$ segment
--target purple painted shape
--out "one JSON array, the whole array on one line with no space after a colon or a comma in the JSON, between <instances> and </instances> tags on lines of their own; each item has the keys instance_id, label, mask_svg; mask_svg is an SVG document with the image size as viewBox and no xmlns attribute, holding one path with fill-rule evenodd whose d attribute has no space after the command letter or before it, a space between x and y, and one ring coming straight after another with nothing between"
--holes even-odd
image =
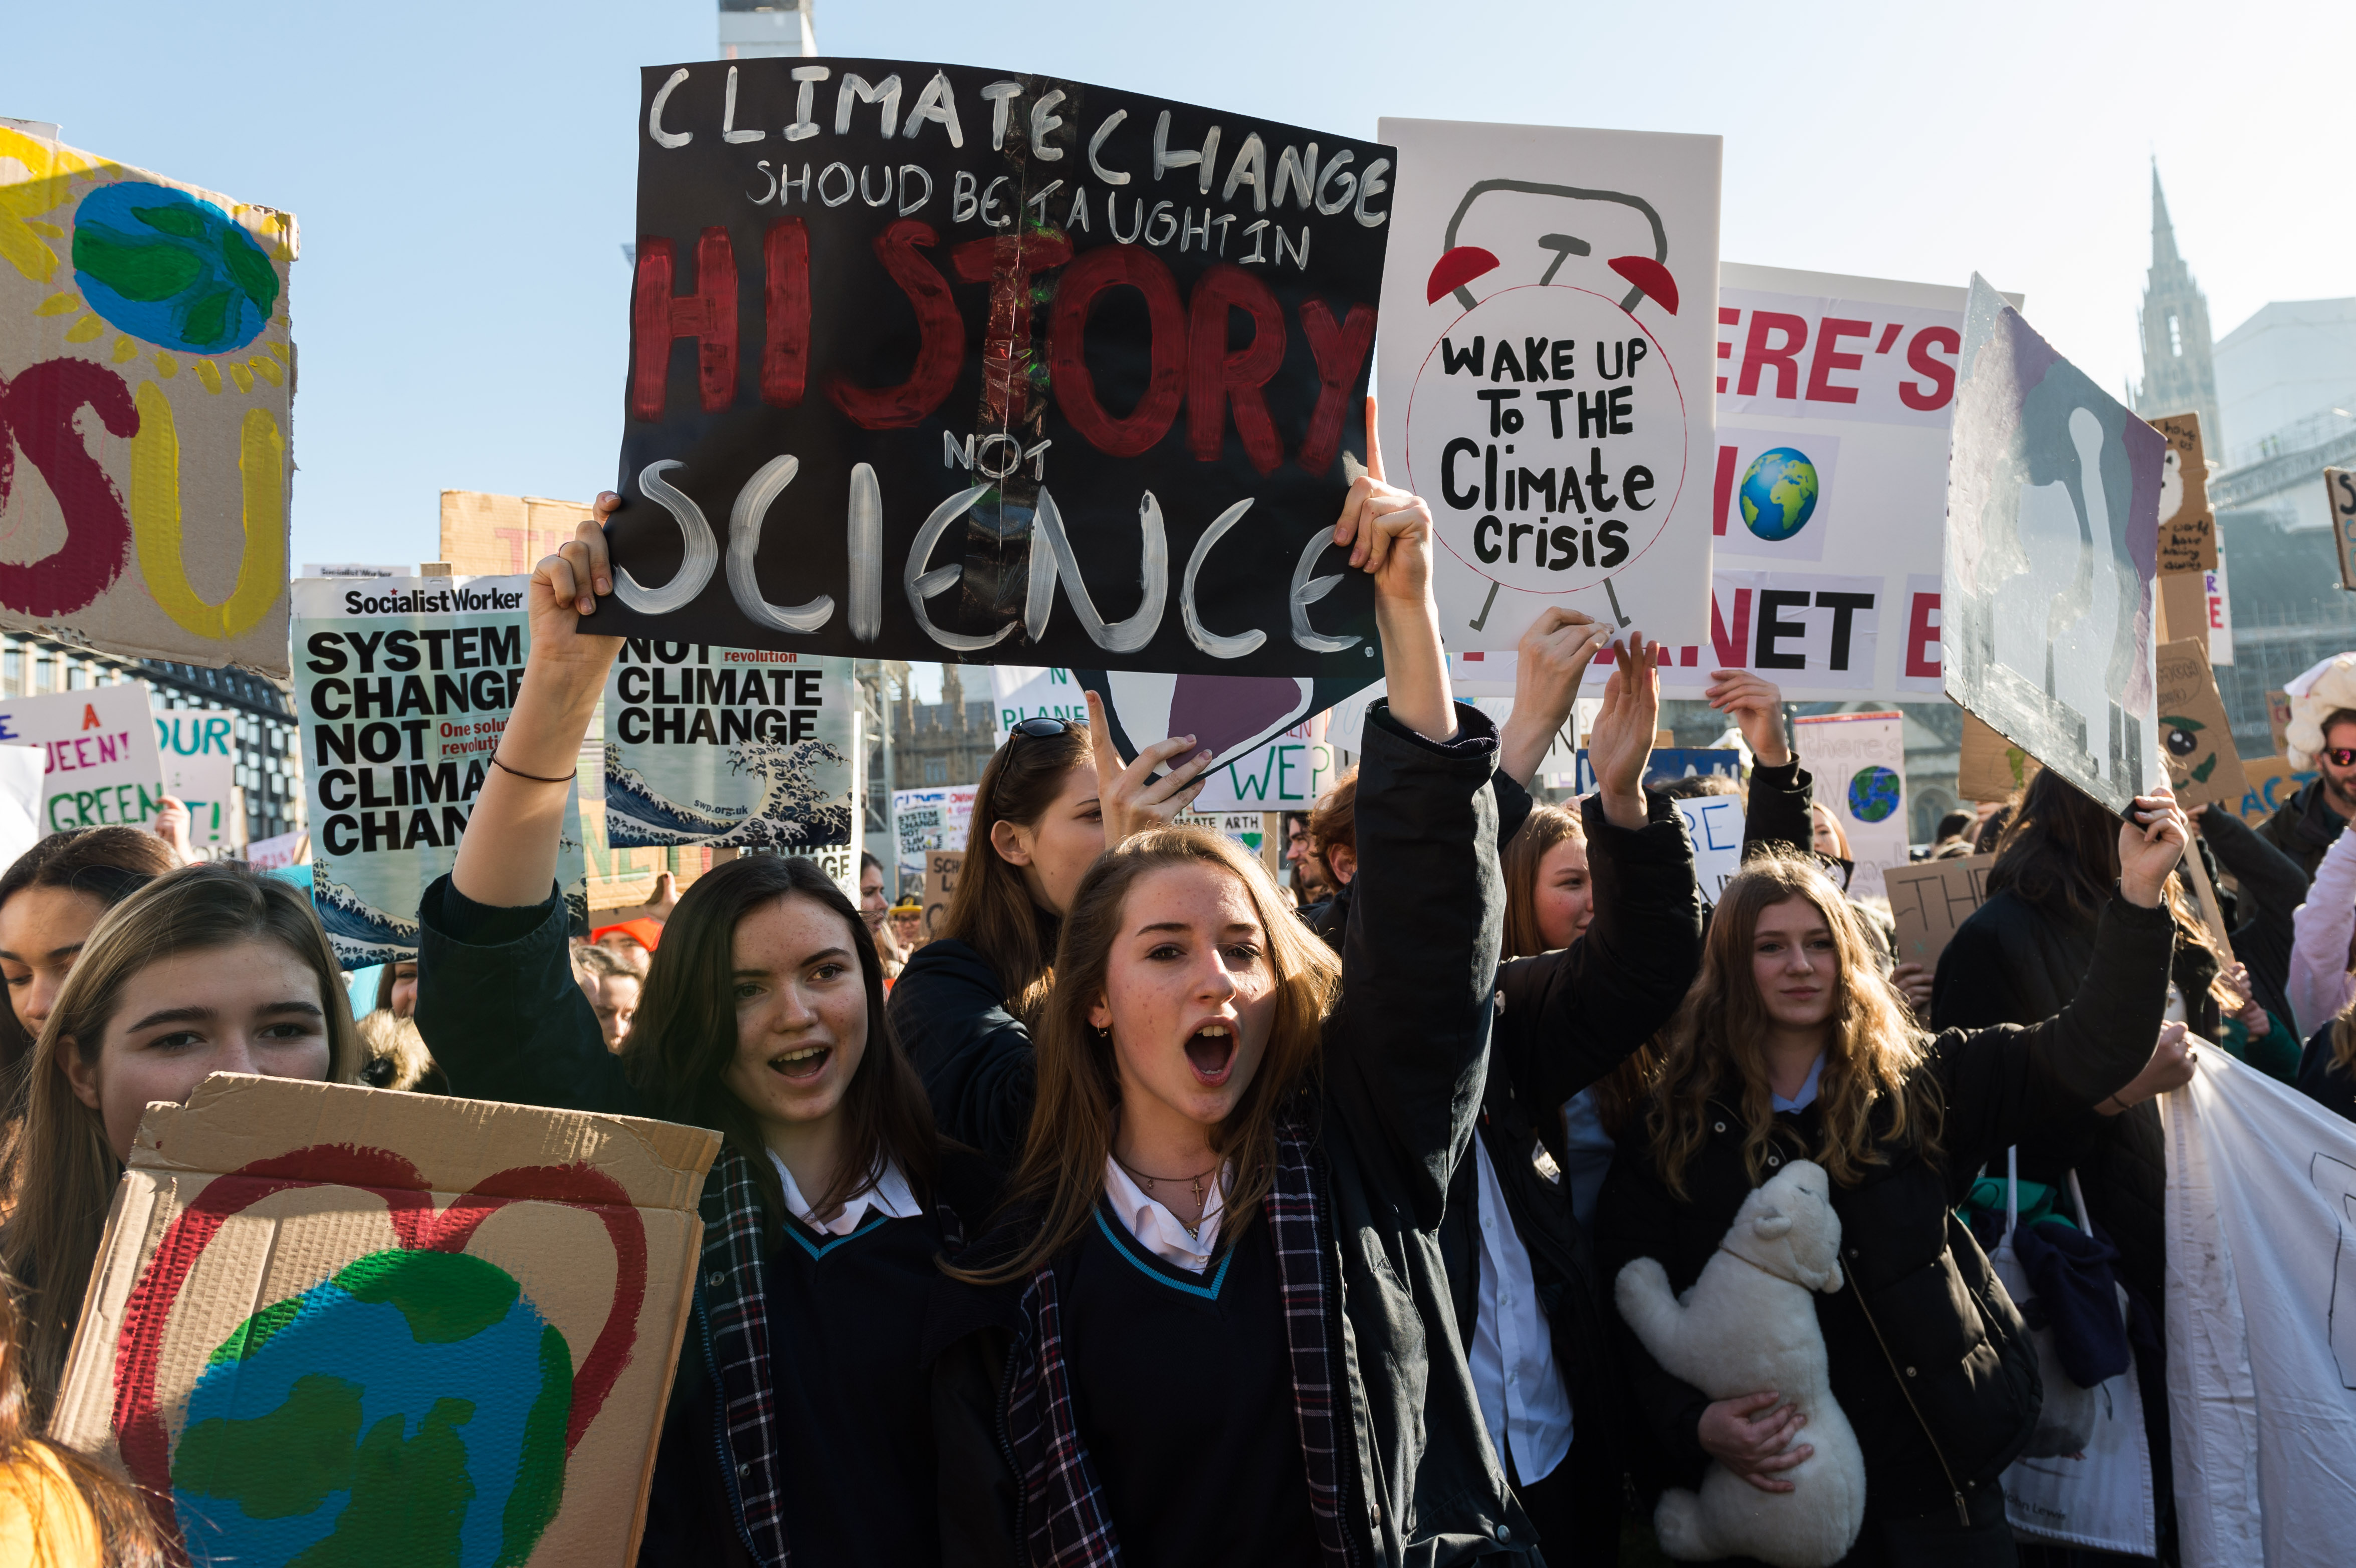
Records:
<instances>
[{"instance_id":1,"label":"purple painted shape","mask_svg":"<svg viewBox=\"0 0 2356 1568\"><path fill-rule=\"evenodd\" d=\"M1213 677L1177 675L1170 708L1169 734L1192 734L1216 757L1226 756L1237 743L1266 735L1306 709L1301 681L1288 677Z\"/></svg>"}]
</instances>

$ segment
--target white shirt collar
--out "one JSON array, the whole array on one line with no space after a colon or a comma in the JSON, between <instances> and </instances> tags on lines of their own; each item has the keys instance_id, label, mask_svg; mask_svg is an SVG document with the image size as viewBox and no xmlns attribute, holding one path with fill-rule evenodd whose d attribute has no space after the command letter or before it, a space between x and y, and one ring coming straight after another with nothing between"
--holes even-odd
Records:
<instances>
[{"instance_id":1,"label":"white shirt collar","mask_svg":"<svg viewBox=\"0 0 2356 1568\"><path fill-rule=\"evenodd\" d=\"M1232 1168L1223 1167L1217 1184L1207 1195L1201 1225L1192 1235L1166 1206L1147 1195L1117 1161L1108 1155L1106 1163L1106 1191L1112 1207L1134 1238L1147 1249L1174 1265L1197 1274L1204 1273L1215 1252L1223 1206L1223 1193Z\"/></svg>"},{"instance_id":2,"label":"white shirt collar","mask_svg":"<svg viewBox=\"0 0 2356 1568\"><path fill-rule=\"evenodd\" d=\"M772 1149L768 1154L781 1180L787 1207L795 1216L826 1235L847 1235L858 1229L871 1209L893 1219L919 1217L923 1211L897 1165L887 1160L874 1184L845 1203L839 1214L823 1222L815 1218L787 1166Z\"/></svg>"}]
</instances>

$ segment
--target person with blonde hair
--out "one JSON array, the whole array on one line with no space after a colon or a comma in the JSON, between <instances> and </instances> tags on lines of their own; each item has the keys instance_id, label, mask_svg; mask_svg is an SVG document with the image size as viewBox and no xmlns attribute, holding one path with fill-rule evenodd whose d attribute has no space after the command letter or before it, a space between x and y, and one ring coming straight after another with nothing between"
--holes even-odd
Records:
<instances>
[{"instance_id":1,"label":"person with blonde hair","mask_svg":"<svg viewBox=\"0 0 2356 1568\"><path fill-rule=\"evenodd\" d=\"M6 1189L14 1204L0 1232L0 1264L16 1282L24 1324L25 1379L36 1408L45 1413L55 1396L117 1179L129 1156L143 1111L152 1102L182 1103L209 1074L232 1072L353 1083L363 1054L337 959L305 894L290 884L229 861L194 864L160 876L116 906L90 934L37 1040L25 1076L20 1133L7 1153Z\"/></svg>"},{"instance_id":2,"label":"person with blonde hair","mask_svg":"<svg viewBox=\"0 0 2356 1568\"><path fill-rule=\"evenodd\" d=\"M67 1446L44 1439L23 1379L18 1315L9 1280L0 1274L0 1563L14 1568L164 1568L168 1560L155 1520L138 1490L107 1468Z\"/></svg>"},{"instance_id":3,"label":"person with blonde hair","mask_svg":"<svg viewBox=\"0 0 2356 1568\"><path fill-rule=\"evenodd\" d=\"M1383 485L1375 465L1353 488L1334 540L1372 577L1389 697L1366 716L1355 805L1356 891L1340 961L1298 921L1259 864L1221 837L1182 828L1146 831L1110 848L1079 882L1062 922L1054 980L1033 1033L1038 1106L998 1221L952 1271L967 1286L933 1323L946 1537L970 1561L1163 1565L1355 1563L1447 1564L1528 1554L1533 1533L1491 1446L1455 1331L1437 1232L1474 1115L1485 1062L1500 910L1493 725L1451 700L1430 586L1431 517L1421 499Z\"/></svg>"},{"instance_id":4,"label":"person with blonde hair","mask_svg":"<svg viewBox=\"0 0 2356 1568\"><path fill-rule=\"evenodd\" d=\"M1701 974L1669 1028L1643 1133L1624 1144L1598 1205L1599 1253L1612 1275L1638 1255L1658 1259L1677 1292L1692 1286L1750 1192L1794 1159L1824 1168L1842 1228L1843 1290L1815 1297L1834 1393L1867 1456L1866 1528L1847 1563L2013 1563L1999 1477L2028 1442L2038 1409L2036 1356L2019 1316L1954 1210L1982 1164L2034 1131L2090 1109L2131 1106L2188 1079L2193 1060L2179 1028L2161 1031L2175 923L2162 902L2165 882L2190 838L2186 820L2165 790L2138 800L2116 836L2118 878L2101 912L2091 962L2069 1006L2040 1024L1924 1033L1884 976L1858 912L1815 862L1775 854L1753 861L1725 888L1705 944ZM1718 1402L1663 1371L1631 1332L1622 1336L1642 1416L1687 1485L1712 1460L1764 1491L1789 1491L1780 1474L1809 1457L1804 1417L1771 1389Z\"/></svg>"}]
</instances>

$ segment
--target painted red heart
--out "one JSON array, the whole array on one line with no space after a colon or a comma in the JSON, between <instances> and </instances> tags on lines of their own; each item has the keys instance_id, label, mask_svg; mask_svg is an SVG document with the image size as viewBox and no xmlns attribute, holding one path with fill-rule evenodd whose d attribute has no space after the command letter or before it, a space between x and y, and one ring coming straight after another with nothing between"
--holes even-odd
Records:
<instances>
[{"instance_id":1,"label":"painted red heart","mask_svg":"<svg viewBox=\"0 0 2356 1568\"><path fill-rule=\"evenodd\" d=\"M628 1363L648 1281L644 1221L626 1189L587 1165L521 1167L498 1172L441 1211L433 1207L429 1187L412 1163L391 1150L319 1144L256 1162L212 1179L166 1230L126 1305L116 1361L113 1424L125 1467L145 1492L151 1511L170 1540L179 1539L171 1499L169 1440L155 1402L155 1384L166 1325L193 1264L229 1218L273 1193L318 1185L356 1188L382 1197L403 1250L460 1253L485 1218L511 1202L529 1200L585 1210L605 1222L616 1253L616 1299L605 1324L575 1373L565 1445L568 1458Z\"/></svg>"}]
</instances>

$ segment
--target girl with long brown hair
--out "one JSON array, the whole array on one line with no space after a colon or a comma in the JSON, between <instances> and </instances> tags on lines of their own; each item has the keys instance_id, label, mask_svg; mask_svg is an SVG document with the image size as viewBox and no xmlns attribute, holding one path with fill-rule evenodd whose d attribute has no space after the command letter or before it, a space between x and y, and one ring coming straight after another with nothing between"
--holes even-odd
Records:
<instances>
[{"instance_id":1,"label":"girl with long brown hair","mask_svg":"<svg viewBox=\"0 0 2356 1568\"><path fill-rule=\"evenodd\" d=\"M886 1021L882 960L858 908L812 860L744 853L695 880L668 915L630 1032L614 1054L571 970L568 913L553 885L567 784L621 639L589 635L614 577L600 524L618 501L608 495L560 553L541 560L530 581L528 674L449 876L429 889L422 904L416 1019L455 1095L646 1115L719 1129L724 1143L702 1191L703 1252L695 1277L692 1315L659 1445L641 1563L931 1563L937 1556L930 1385L916 1353L937 1255L956 1250L988 1215L995 1179L979 1158L939 1137L922 1087Z\"/></svg>"},{"instance_id":2,"label":"girl with long brown hair","mask_svg":"<svg viewBox=\"0 0 2356 1568\"><path fill-rule=\"evenodd\" d=\"M0 1233L0 1266L16 1280L23 1322L24 1378L36 1409L46 1413L55 1397L112 1199L147 1104L183 1101L213 1072L353 1082L361 1053L340 971L307 897L290 884L226 862L191 865L154 880L110 912L89 935L48 1015L26 1067L20 1129L7 1154L6 1188L13 1204Z\"/></svg>"},{"instance_id":3,"label":"girl with long brown hair","mask_svg":"<svg viewBox=\"0 0 2356 1568\"><path fill-rule=\"evenodd\" d=\"M1208 752L1189 756L1194 736L1171 737L1124 765L1112 746L1098 694L1088 692L1089 724L1044 716L1019 720L984 769L976 791L965 858L941 928L903 969L888 999L892 1020L926 1083L943 1132L980 1149L1002 1168L1018 1157L1030 1122L1034 1088L1031 1030L1050 984L1059 927L1080 880L1108 845L1175 816L1199 794Z\"/></svg>"},{"instance_id":4,"label":"girl with long brown hair","mask_svg":"<svg viewBox=\"0 0 2356 1568\"><path fill-rule=\"evenodd\" d=\"M1484 1061L1501 901L1495 866L1494 730L1451 700L1430 586L1430 517L1420 499L1379 484L1378 468L1355 485L1334 539L1373 577L1389 695L1366 719L1356 807L1357 891L1338 967L1256 862L1225 840L1183 828L1151 831L1111 848L1080 884L1062 925L1055 982L1035 1032L1039 1104L999 1223L956 1270L968 1285L935 1318L944 1475L958 1488L942 1524L972 1559L1041 1564L1296 1564L1310 1561L1448 1563L1525 1551L1532 1534L1491 1449L1454 1331L1436 1232L1472 1119Z\"/></svg>"},{"instance_id":5,"label":"girl with long brown hair","mask_svg":"<svg viewBox=\"0 0 2356 1568\"><path fill-rule=\"evenodd\" d=\"M1859 916L1815 862L1772 855L1752 862L1725 888L1705 942L1702 973L1670 1027L1642 1139L1624 1145L1598 1206L1599 1252L1613 1275L1634 1257L1656 1259L1677 1292L1692 1285L1751 1191L1792 1159L1812 1159L1826 1171L1842 1231L1843 1290L1815 1298L1836 1397L1867 1456L1866 1527L1847 1563L2012 1563L1998 1476L2026 1444L2038 1409L2035 1356L2019 1316L1953 1209L1985 1160L2036 1128L2099 1104L2136 1104L2190 1075L2180 1030L2160 1035L2173 924L2161 904L2163 885L2190 833L2165 791L2138 800L2117 837L2119 880L2102 912L2091 966L2071 1004L2039 1025L1924 1034L1885 976ZM1710 1458L1764 1491L1790 1489L1777 1476L1808 1457L1802 1418L1772 1389L1716 1403L1660 1369L1632 1334L1622 1336L1643 1417L1688 1483Z\"/></svg>"},{"instance_id":6,"label":"girl with long brown hair","mask_svg":"<svg viewBox=\"0 0 2356 1568\"><path fill-rule=\"evenodd\" d=\"M57 832L40 840L0 873L0 979L5 979L6 1006L0 1008L0 1092L8 1093L89 934L107 911L155 879L181 864L164 839L152 833L123 826Z\"/></svg>"}]
</instances>

